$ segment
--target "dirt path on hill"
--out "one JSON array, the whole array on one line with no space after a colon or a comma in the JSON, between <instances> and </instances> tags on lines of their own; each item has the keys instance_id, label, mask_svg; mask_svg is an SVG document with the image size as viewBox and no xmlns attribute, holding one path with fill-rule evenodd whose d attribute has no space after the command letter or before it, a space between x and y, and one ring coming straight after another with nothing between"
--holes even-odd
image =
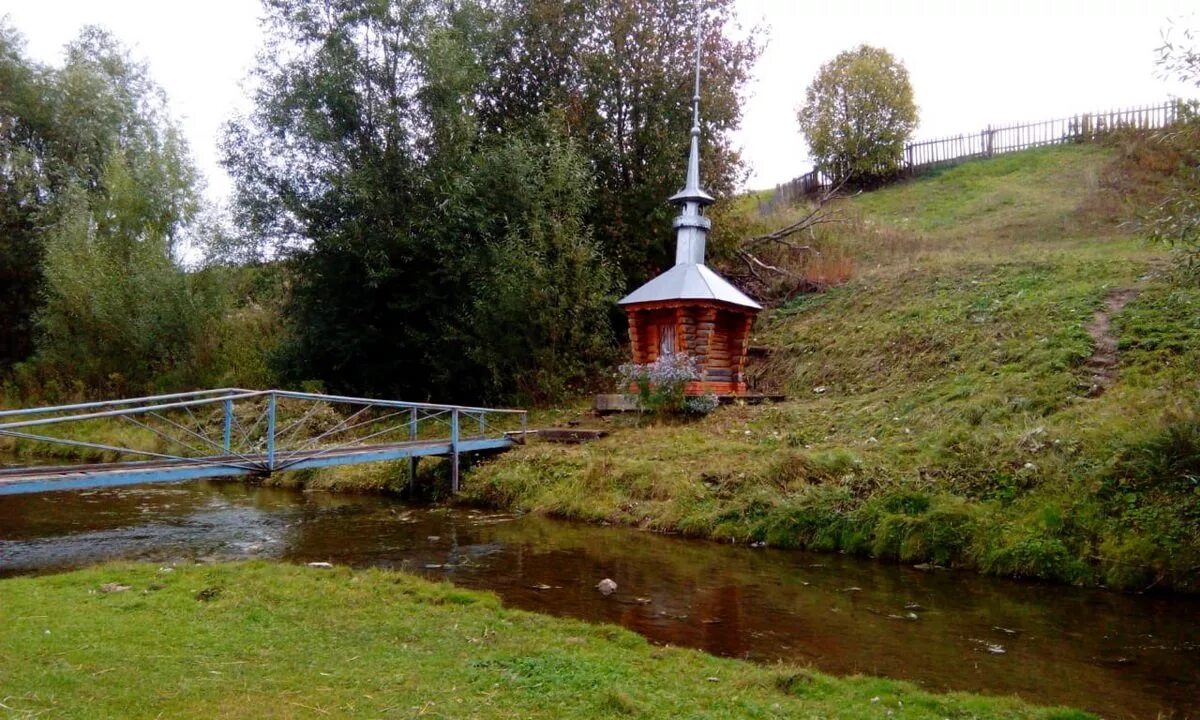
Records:
<instances>
[{"instance_id":1,"label":"dirt path on hill","mask_svg":"<svg viewBox=\"0 0 1200 720\"><path fill-rule=\"evenodd\" d=\"M1099 396L1111 385L1117 373L1118 353L1118 341L1111 331L1111 317L1121 311L1140 291L1131 287L1110 291L1086 329L1094 344L1094 350L1084 366L1089 375L1090 386L1088 392L1089 397Z\"/></svg>"}]
</instances>

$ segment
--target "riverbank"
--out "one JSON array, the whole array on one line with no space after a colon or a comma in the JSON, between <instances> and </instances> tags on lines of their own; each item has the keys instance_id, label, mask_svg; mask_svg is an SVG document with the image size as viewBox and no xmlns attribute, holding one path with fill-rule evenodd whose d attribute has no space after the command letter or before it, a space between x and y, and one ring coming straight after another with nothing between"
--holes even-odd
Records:
<instances>
[{"instance_id":1,"label":"riverbank","mask_svg":"<svg viewBox=\"0 0 1200 720\"><path fill-rule=\"evenodd\" d=\"M430 716L435 717L800 717L857 718L896 717L1091 718L1077 711L1037 709L1016 701L957 694L935 697L903 683L867 678L837 679L791 666L766 667L680 649L656 647L628 631L506 609L491 595L424 581L403 573L316 568L268 563L175 566L115 564L65 574L0 580L0 683L5 689L3 711L13 717L316 717Z\"/></svg>"},{"instance_id":2,"label":"riverbank","mask_svg":"<svg viewBox=\"0 0 1200 720\"><path fill-rule=\"evenodd\" d=\"M838 248L856 259L859 277L828 292L800 297L759 317L752 343L773 349L760 373L792 399L778 405L723 408L696 424L649 423L579 447L532 445L485 464L463 484L470 500L511 509L745 543L852 553L902 561L961 567L993 574L1135 590L1200 588L1200 292L1168 278L1169 257L1130 234L1129 188L1145 187L1125 147L1071 147L1043 149L974 163L854 198L842 207L852 221Z\"/></svg>"},{"instance_id":3,"label":"riverbank","mask_svg":"<svg viewBox=\"0 0 1200 720\"><path fill-rule=\"evenodd\" d=\"M823 240L855 260L858 277L827 292L799 297L760 316L753 342L774 349L760 376L793 399L776 405L722 408L703 421L622 427L597 443L575 446L529 445L464 472L465 502L742 543L842 552L912 563L962 567L991 574L1133 590L1200 590L1200 289L1171 282L1168 256L1132 235L1124 202L1147 182L1132 175L1128 149L1090 145L1047 148L973 163L845 201L843 236ZM345 492L401 492L408 481L404 462L277 475L266 482L279 486ZM531 419L532 428L566 421L571 414L541 409ZM23 441L0 439L0 451L31 453L41 449ZM436 485L438 461L421 462L429 486Z\"/></svg>"}]
</instances>

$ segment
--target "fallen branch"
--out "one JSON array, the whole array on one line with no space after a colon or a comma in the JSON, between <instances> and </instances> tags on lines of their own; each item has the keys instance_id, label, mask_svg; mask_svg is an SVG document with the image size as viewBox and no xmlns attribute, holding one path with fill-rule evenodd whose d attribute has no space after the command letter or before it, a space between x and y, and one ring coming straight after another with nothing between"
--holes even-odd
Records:
<instances>
[{"instance_id":1,"label":"fallen branch","mask_svg":"<svg viewBox=\"0 0 1200 720\"><path fill-rule=\"evenodd\" d=\"M757 279L761 279L757 271L759 269L777 273L793 278L797 276L783 268L766 263L748 251L740 248L737 252L738 256L745 262L750 273Z\"/></svg>"},{"instance_id":2,"label":"fallen branch","mask_svg":"<svg viewBox=\"0 0 1200 720\"><path fill-rule=\"evenodd\" d=\"M827 287L827 282L813 280L805 275L803 269L794 272L786 265L808 265L789 259L795 254L805 254L820 258L821 252L812 245L796 243L792 237L807 230L815 239L814 231L817 226L845 222L841 208L831 208L829 204L834 198L839 197L846 180L842 181L822 192L803 216L776 230L744 240L734 249L734 254L744 266L746 272L734 276L741 287L760 300L783 297L791 297L800 292L818 291ZM775 258L765 259L763 252L770 248L781 248L771 253Z\"/></svg>"},{"instance_id":3,"label":"fallen branch","mask_svg":"<svg viewBox=\"0 0 1200 720\"><path fill-rule=\"evenodd\" d=\"M756 247L768 242L780 243L797 250L813 251L811 247L805 246L796 246L786 241L788 237L804 230L811 230L819 225L843 222L841 210L830 210L826 207L830 201L839 196L841 191L848 179L847 177L835 185L830 187L817 198L811 209L806 215L784 227L765 234L751 238L744 242L744 246Z\"/></svg>"}]
</instances>

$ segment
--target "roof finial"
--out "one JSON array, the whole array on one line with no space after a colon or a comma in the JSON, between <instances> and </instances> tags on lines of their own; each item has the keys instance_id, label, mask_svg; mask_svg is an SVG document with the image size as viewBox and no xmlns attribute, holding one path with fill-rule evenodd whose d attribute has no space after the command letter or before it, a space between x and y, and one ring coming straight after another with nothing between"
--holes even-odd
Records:
<instances>
[{"instance_id":1,"label":"roof finial","mask_svg":"<svg viewBox=\"0 0 1200 720\"><path fill-rule=\"evenodd\" d=\"M699 14L697 16L695 34L695 54L694 91L692 99L693 121L690 133L690 151L685 186L681 191L671 198L672 202L681 204L692 198L705 205L713 203L713 198L703 191L700 185L699 168L700 113L700 88L702 28Z\"/></svg>"},{"instance_id":2,"label":"roof finial","mask_svg":"<svg viewBox=\"0 0 1200 720\"><path fill-rule=\"evenodd\" d=\"M699 163L700 119L699 109L700 96L701 45L702 31L701 15L697 12L696 25L694 92L692 100L693 120L690 135L690 148L685 187L669 199L682 210L674 221L677 237L676 263L703 264L704 260L707 231L710 227L710 221L702 215L701 208L713 203L715 199L700 187Z\"/></svg>"},{"instance_id":3,"label":"roof finial","mask_svg":"<svg viewBox=\"0 0 1200 720\"><path fill-rule=\"evenodd\" d=\"M690 190L700 190L699 175L699 148L700 126L700 103L701 41L699 22L697 22L695 50L695 71L693 103L693 122L690 133L691 141L686 187Z\"/></svg>"}]
</instances>

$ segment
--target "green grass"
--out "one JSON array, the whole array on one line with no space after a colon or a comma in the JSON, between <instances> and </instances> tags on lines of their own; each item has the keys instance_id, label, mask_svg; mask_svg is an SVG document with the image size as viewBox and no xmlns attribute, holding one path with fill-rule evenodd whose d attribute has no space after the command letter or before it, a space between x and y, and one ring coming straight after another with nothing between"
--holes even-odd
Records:
<instances>
[{"instance_id":1,"label":"green grass","mask_svg":"<svg viewBox=\"0 0 1200 720\"><path fill-rule=\"evenodd\" d=\"M853 254L860 272L852 282L822 294L799 297L759 316L753 342L776 348L764 372L792 399L773 406L724 408L700 423L624 430L596 443L574 447L530 446L482 467L465 484L472 499L530 511L628 524L700 536L961 566L992 573L1134 589L1165 587L1194 592L1200 583L1200 289L1173 286L1163 274L1167 256L1130 235L1122 221L1127 211L1109 188L1122 169L1112 148L1070 145L963 165L847 201L842 208L851 221L837 230L836 242ZM1131 287L1140 293L1111 323L1120 345L1118 376L1106 393L1090 398L1086 362L1094 347L1086 327L1111 291Z\"/></svg>"},{"instance_id":2,"label":"green grass","mask_svg":"<svg viewBox=\"0 0 1200 720\"><path fill-rule=\"evenodd\" d=\"M971 162L935 171L919 179L861 196L854 204L877 221L903 228L945 234L960 233L966 225L973 236L1011 235L1018 227L1043 235L1067 228L1072 224L1081 200L1103 185L1105 166L1112 158L1112 150L1099 144L1049 148L1005 155L986 161Z\"/></svg>"},{"instance_id":3,"label":"green grass","mask_svg":"<svg viewBox=\"0 0 1200 720\"><path fill-rule=\"evenodd\" d=\"M150 452L164 453L174 449L160 437L142 427L130 424L124 424L108 419L95 419L75 422L65 425L36 427L27 429L28 433L50 437L61 437L75 441L106 445L110 448L137 448ZM0 438L0 456L43 462L59 461L82 462L109 462L129 458L119 450L61 444L6 436Z\"/></svg>"},{"instance_id":4,"label":"green grass","mask_svg":"<svg viewBox=\"0 0 1200 720\"><path fill-rule=\"evenodd\" d=\"M696 651L656 647L629 631L505 609L494 597L387 571L324 570L278 564L257 563L198 566L109 565L67 574L0 581L0 718L432 717L437 718L819 718L1086 718L1080 711L1036 709L1016 701L959 694L935 696L899 682L858 677L837 679L796 667L760 665L716 658Z\"/></svg>"}]
</instances>

